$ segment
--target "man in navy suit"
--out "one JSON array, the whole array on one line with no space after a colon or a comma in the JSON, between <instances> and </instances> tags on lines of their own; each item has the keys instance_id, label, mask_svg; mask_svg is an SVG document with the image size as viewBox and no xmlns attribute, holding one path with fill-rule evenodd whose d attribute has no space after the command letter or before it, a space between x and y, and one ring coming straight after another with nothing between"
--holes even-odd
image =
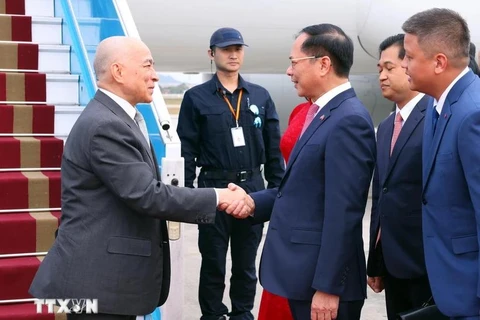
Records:
<instances>
[{"instance_id":1,"label":"man in navy suit","mask_svg":"<svg viewBox=\"0 0 480 320\"><path fill-rule=\"evenodd\" d=\"M373 193L370 232L370 247L367 267L368 283L374 292L380 292L385 288L387 314L389 320L396 320L397 313L419 307L431 297L431 292L426 271L423 249L422 230L422 145L425 109L431 97L410 89L407 75L401 65L405 52L403 45L405 34L398 34L385 39L379 46L380 58L378 64L380 86L384 97L394 102L396 106L395 111L377 126L377 160L373 183Z\"/></svg>"},{"instance_id":2,"label":"man in navy suit","mask_svg":"<svg viewBox=\"0 0 480 320\"><path fill-rule=\"evenodd\" d=\"M270 292L288 298L293 316L296 320L313 319L359 320L366 293L366 268L362 236L362 224L376 153L374 128L369 113L357 97L348 79L353 60L353 43L343 30L331 24L320 24L304 28L294 42L290 57L291 65L287 70L299 96L310 98L315 103L308 111L303 133L293 149L284 178L278 188L265 190L251 194L256 206L253 219L257 222L270 221L261 261L260 272L260 283Z\"/></svg>"},{"instance_id":3,"label":"man in navy suit","mask_svg":"<svg viewBox=\"0 0 480 320\"><path fill-rule=\"evenodd\" d=\"M402 27L406 34L404 43L406 54L403 64L410 79L410 88L431 95L435 100L428 106L425 119L423 150L423 238L427 271L434 298L440 311L453 319L471 320L480 318L479 249L480 207L480 79L468 68L470 35L467 23L459 14L451 10L435 8L418 13L409 18Z\"/></svg>"}]
</instances>

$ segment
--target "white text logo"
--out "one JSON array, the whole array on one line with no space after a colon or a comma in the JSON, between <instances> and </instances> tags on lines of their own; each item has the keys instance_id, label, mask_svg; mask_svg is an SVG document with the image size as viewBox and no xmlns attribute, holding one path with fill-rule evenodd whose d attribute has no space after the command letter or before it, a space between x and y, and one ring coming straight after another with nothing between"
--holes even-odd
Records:
<instances>
[{"instance_id":1,"label":"white text logo","mask_svg":"<svg viewBox=\"0 0 480 320\"><path fill-rule=\"evenodd\" d=\"M42 306L47 306L47 313L64 313L68 314L75 313L80 314L78 313L94 314L98 313L98 299L37 299L33 302L36 306L36 313L42 313ZM60 307L55 312L54 307L56 305Z\"/></svg>"}]
</instances>

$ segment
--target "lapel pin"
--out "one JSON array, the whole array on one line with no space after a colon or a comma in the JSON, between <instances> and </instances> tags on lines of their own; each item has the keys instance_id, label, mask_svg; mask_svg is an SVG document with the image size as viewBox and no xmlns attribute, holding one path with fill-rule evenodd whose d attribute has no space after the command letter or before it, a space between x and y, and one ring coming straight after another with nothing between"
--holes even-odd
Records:
<instances>
[{"instance_id":1,"label":"lapel pin","mask_svg":"<svg viewBox=\"0 0 480 320\"><path fill-rule=\"evenodd\" d=\"M320 118L321 122L322 121L325 119L325 115L321 115Z\"/></svg>"},{"instance_id":2,"label":"lapel pin","mask_svg":"<svg viewBox=\"0 0 480 320\"><path fill-rule=\"evenodd\" d=\"M447 114L445 112L444 117L446 120L447 118Z\"/></svg>"}]
</instances>

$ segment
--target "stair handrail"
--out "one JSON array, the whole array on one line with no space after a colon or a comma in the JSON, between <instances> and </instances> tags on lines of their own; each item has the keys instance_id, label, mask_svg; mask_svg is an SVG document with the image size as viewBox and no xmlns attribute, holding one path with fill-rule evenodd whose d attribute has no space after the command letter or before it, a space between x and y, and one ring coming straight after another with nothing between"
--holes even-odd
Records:
<instances>
[{"instance_id":1,"label":"stair handrail","mask_svg":"<svg viewBox=\"0 0 480 320\"><path fill-rule=\"evenodd\" d=\"M153 101L149 105L153 115L154 121L162 141L162 153L156 152L156 157L160 159L162 181L167 184L173 184L175 179L180 186L184 186L184 160L181 156L180 140L176 132L171 125L172 121L160 89L159 85L155 85L153 93ZM168 221L167 227L170 240L174 240L177 242L171 244L171 250L176 253L171 260L172 268L171 278L173 283L179 288L183 287L184 283L183 270L183 237L180 236L182 228L181 223L177 222ZM112 0L125 35L130 37L134 37L140 40L140 36L128 4L126 0ZM172 310L172 311L166 311L168 320L170 312L181 318L183 313L182 307L184 299L182 290L170 290L170 301L167 301L166 305L162 306L162 310ZM161 320L164 312L158 307L154 312L144 317L146 319Z\"/></svg>"},{"instance_id":2,"label":"stair handrail","mask_svg":"<svg viewBox=\"0 0 480 320\"><path fill-rule=\"evenodd\" d=\"M169 156L180 157L180 148L174 148L176 147L169 148L168 145L178 145L181 143L175 130L170 130L172 121L162 94L158 85L156 85L153 94L152 109L160 134L165 145L166 153L170 153ZM124 34L130 37L141 39L134 20L126 0L114 0L113 3L116 9L118 17L124 30Z\"/></svg>"},{"instance_id":3,"label":"stair handrail","mask_svg":"<svg viewBox=\"0 0 480 320\"><path fill-rule=\"evenodd\" d=\"M74 12L73 6L71 0L60 0L66 23L72 42L72 46L76 53L81 71L84 76L84 81L87 91L89 98L93 98L97 90L97 86L93 70L89 62L87 51L83 40L78 22Z\"/></svg>"},{"instance_id":4,"label":"stair handrail","mask_svg":"<svg viewBox=\"0 0 480 320\"><path fill-rule=\"evenodd\" d=\"M42 256L46 256L48 252L44 251L46 252L39 252L25 253L7 254L0 254L0 259L5 259L27 257L33 257Z\"/></svg>"},{"instance_id":5,"label":"stair handrail","mask_svg":"<svg viewBox=\"0 0 480 320\"><path fill-rule=\"evenodd\" d=\"M0 305L3 304L18 304L22 303L33 302L37 300L38 299L32 298L28 298L24 299L16 299L4 300L0 300Z\"/></svg>"}]
</instances>

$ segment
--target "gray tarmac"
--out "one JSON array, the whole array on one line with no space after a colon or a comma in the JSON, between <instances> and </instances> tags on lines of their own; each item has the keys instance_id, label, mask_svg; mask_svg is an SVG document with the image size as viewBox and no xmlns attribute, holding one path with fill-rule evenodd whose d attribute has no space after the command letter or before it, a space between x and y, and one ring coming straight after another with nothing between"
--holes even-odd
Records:
<instances>
[{"instance_id":1,"label":"gray tarmac","mask_svg":"<svg viewBox=\"0 0 480 320\"><path fill-rule=\"evenodd\" d=\"M199 320L201 315L197 297L200 265L201 263L201 257L197 246L198 230L196 225L185 224L183 232L184 239L185 259L184 269L185 273L185 296L184 315L183 320ZM368 297L362 310L361 320L380 320L387 319L385 309L384 292L376 294L368 288ZM363 221L363 232L364 246L366 257L368 256L369 232L371 200L369 199ZM227 260L227 266L226 287L223 301L230 308L230 302L228 296L231 264L230 253L228 253ZM254 308L252 312L256 320L258 313L262 290L261 284L257 284L257 292L255 300ZM257 256L257 268L259 262L265 236L264 234ZM268 229L265 226L264 230Z\"/></svg>"}]
</instances>

